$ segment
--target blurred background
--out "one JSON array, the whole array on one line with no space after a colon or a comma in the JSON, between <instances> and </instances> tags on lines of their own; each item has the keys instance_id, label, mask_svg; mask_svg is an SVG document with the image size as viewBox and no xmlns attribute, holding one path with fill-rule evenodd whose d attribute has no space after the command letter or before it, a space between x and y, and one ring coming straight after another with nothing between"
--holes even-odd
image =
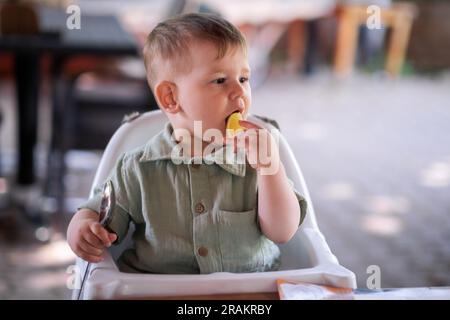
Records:
<instances>
[{"instance_id":1,"label":"blurred background","mask_svg":"<svg viewBox=\"0 0 450 320\"><path fill-rule=\"evenodd\" d=\"M78 204L88 196L97 165L108 140L126 115L156 109L156 104L146 83L141 51L146 36L158 22L177 13L198 11L218 13L237 25L247 37L252 71L253 113L275 119L293 149L305 176L317 215L319 226L340 263L356 273L359 288L366 288L367 268L372 265L380 266L382 287L450 286L450 19L450 0L393 1L387 0L236 0L221 1L105 0L49 1L0 1L0 299L66 299L71 296L66 284L70 275L66 270L76 260L64 240L67 225Z\"/></svg>"}]
</instances>

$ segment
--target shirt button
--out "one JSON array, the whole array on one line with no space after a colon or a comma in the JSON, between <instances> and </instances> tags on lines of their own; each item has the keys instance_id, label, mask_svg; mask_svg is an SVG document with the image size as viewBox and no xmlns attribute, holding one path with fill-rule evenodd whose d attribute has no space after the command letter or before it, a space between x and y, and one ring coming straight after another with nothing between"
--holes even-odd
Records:
<instances>
[{"instance_id":1,"label":"shirt button","mask_svg":"<svg viewBox=\"0 0 450 320\"><path fill-rule=\"evenodd\" d=\"M204 247L200 247L198 250L198 254L202 257L206 257L208 254L208 249Z\"/></svg>"},{"instance_id":2,"label":"shirt button","mask_svg":"<svg viewBox=\"0 0 450 320\"><path fill-rule=\"evenodd\" d=\"M204 212L205 210L205 208L203 204L201 203L197 203L195 207L195 209L196 213L200 213L199 214Z\"/></svg>"}]
</instances>

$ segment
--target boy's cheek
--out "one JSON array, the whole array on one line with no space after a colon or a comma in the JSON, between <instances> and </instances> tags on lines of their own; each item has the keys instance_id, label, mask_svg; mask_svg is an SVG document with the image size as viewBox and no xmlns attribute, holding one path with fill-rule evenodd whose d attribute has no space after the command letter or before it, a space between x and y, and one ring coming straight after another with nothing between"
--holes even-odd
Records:
<instances>
[{"instance_id":1,"label":"boy's cheek","mask_svg":"<svg viewBox=\"0 0 450 320\"><path fill-rule=\"evenodd\" d=\"M246 119L249 113L249 111L251 107L252 103L250 98L248 101L247 100L245 104L244 119Z\"/></svg>"}]
</instances>

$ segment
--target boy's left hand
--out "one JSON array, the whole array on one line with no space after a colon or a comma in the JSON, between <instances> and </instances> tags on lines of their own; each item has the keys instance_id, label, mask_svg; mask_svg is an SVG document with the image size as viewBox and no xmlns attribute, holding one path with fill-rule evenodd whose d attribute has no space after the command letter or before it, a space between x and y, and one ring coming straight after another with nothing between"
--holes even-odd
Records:
<instances>
[{"instance_id":1,"label":"boy's left hand","mask_svg":"<svg viewBox=\"0 0 450 320\"><path fill-rule=\"evenodd\" d=\"M264 169L268 170L271 168L276 168L275 171L270 170L271 174L276 173L279 163L279 154L278 145L272 134L266 129L252 122L245 120L240 120L239 124L246 129L244 131L236 135L232 140L234 140L234 151L237 152L237 148L244 147L248 161L251 167L257 170Z\"/></svg>"}]
</instances>

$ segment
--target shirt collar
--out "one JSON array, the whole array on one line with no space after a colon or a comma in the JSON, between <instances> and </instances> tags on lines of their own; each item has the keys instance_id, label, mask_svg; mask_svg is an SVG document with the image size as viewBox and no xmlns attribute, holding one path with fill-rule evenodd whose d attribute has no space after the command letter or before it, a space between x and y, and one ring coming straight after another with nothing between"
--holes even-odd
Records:
<instances>
[{"instance_id":1,"label":"shirt collar","mask_svg":"<svg viewBox=\"0 0 450 320\"><path fill-rule=\"evenodd\" d=\"M173 132L173 128L169 121L162 131L148 141L144 147L144 151L139 161L142 162L162 160L170 160L176 164L203 163L211 164L213 163L230 173L237 176L244 177L246 173L246 168L245 157L242 162L232 163L228 163L231 161L224 161L223 154L226 157L233 154L231 151L231 147L227 146L216 150L215 154L211 154L204 157L191 158L183 155L172 155L173 150L177 147L177 143L172 134Z\"/></svg>"}]
</instances>

